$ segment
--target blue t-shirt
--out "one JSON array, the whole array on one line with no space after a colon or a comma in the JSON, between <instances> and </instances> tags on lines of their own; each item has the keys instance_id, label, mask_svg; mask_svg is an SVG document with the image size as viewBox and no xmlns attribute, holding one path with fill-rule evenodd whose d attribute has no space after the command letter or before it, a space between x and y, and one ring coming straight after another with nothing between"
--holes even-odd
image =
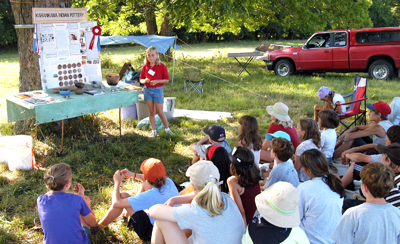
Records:
<instances>
[{"instance_id":1,"label":"blue t-shirt","mask_svg":"<svg viewBox=\"0 0 400 244\"><path fill-rule=\"evenodd\" d=\"M44 194L38 197L37 204L39 217L44 234L43 243L63 243L70 244L74 243L85 244L89 241L81 225L80 215L85 216L91 213L91 210L81 196L75 194L59 192L61 193Z\"/></svg>"},{"instance_id":2,"label":"blue t-shirt","mask_svg":"<svg viewBox=\"0 0 400 244\"><path fill-rule=\"evenodd\" d=\"M176 196L180 196L174 183L171 179L167 178L166 183L160 190L155 187L147 191L128 198L129 203L134 211L139 211L143 210L148 209L154 205L159 204L164 204L169 198ZM150 220L153 225L155 220L153 218L149 217Z\"/></svg>"},{"instance_id":3,"label":"blue t-shirt","mask_svg":"<svg viewBox=\"0 0 400 244\"><path fill-rule=\"evenodd\" d=\"M288 161L280 163L275 167L273 169L270 174L270 175L263 188L264 189L266 189L275 183L279 181L287 182L292 184L296 188L299 184L299 180L297 172L295 168L294 167L292 160L289 159Z\"/></svg>"}]
</instances>

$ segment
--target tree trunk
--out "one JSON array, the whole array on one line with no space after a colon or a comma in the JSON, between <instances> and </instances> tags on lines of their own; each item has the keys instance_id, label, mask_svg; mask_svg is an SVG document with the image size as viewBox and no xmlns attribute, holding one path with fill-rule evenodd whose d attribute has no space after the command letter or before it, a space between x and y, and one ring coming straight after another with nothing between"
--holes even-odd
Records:
<instances>
[{"instance_id":1,"label":"tree trunk","mask_svg":"<svg viewBox=\"0 0 400 244\"><path fill-rule=\"evenodd\" d=\"M144 13L147 30L147 34L150 35L158 34L156 19L155 12L153 8L147 8L146 10L145 8L145 13Z\"/></svg>"},{"instance_id":2,"label":"tree trunk","mask_svg":"<svg viewBox=\"0 0 400 244\"><path fill-rule=\"evenodd\" d=\"M35 52L33 52L33 47L32 43L33 39L33 28L24 28L16 30L18 41L18 51L20 59L19 89L20 93L21 92L41 89L39 62L39 55ZM60 7L58 0L31 0L31 2L40 2L40 4L33 3L11 3L12 10L15 20L15 24L19 25L32 24L32 7L45 7L49 8ZM14 128L14 133L20 133L29 129L30 122L25 121L17 122ZM66 6L71 7L70 2ZM44 1L48 4L43 4Z\"/></svg>"},{"instance_id":3,"label":"tree trunk","mask_svg":"<svg viewBox=\"0 0 400 244\"><path fill-rule=\"evenodd\" d=\"M171 36L173 34L173 30L171 25L169 24L170 22L169 15L167 14L163 16L163 21L161 26L160 35L165 36Z\"/></svg>"}]
</instances>

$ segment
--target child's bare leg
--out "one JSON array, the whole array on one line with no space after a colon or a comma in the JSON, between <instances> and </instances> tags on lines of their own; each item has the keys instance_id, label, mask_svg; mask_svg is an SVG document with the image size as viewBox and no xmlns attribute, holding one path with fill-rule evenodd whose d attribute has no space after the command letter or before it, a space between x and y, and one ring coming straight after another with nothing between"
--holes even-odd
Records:
<instances>
[{"instance_id":1,"label":"child's bare leg","mask_svg":"<svg viewBox=\"0 0 400 244\"><path fill-rule=\"evenodd\" d=\"M157 112L157 113L159 116L165 128L169 128L168 120L167 119L163 110L163 104L155 103L156 108Z\"/></svg>"},{"instance_id":2,"label":"child's bare leg","mask_svg":"<svg viewBox=\"0 0 400 244\"><path fill-rule=\"evenodd\" d=\"M353 142L353 140L350 141L344 142L340 145L340 146L335 149L332 159L334 160L338 158L341 158L342 153L347 150L350 149Z\"/></svg>"},{"instance_id":3,"label":"child's bare leg","mask_svg":"<svg viewBox=\"0 0 400 244\"><path fill-rule=\"evenodd\" d=\"M192 164L193 164L199 161L200 159L199 155L198 155L196 151L193 155L193 157L191 163Z\"/></svg>"},{"instance_id":4,"label":"child's bare leg","mask_svg":"<svg viewBox=\"0 0 400 244\"><path fill-rule=\"evenodd\" d=\"M354 179L353 178L354 164L356 163L352 162L351 165L344 175L341 180L344 187L345 187L351 183Z\"/></svg>"},{"instance_id":5,"label":"child's bare leg","mask_svg":"<svg viewBox=\"0 0 400 244\"><path fill-rule=\"evenodd\" d=\"M325 106L320 104L318 104L314 106L314 120L318 122L318 115L319 111L323 110Z\"/></svg>"},{"instance_id":6,"label":"child's bare leg","mask_svg":"<svg viewBox=\"0 0 400 244\"><path fill-rule=\"evenodd\" d=\"M146 101L147 106L149 111L149 117L150 125L152 130L155 130L155 109L154 102L152 101Z\"/></svg>"},{"instance_id":7,"label":"child's bare leg","mask_svg":"<svg viewBox=\"0 0 400 244\"><path fill-rule=\"evenodd\" d=\"M153 230L151 241L152 244L177 243L175 244L178 244L189 243L187 238L185 232L179 228L178 224L175 222L156 220L154 225Z\"/></svg>"},{"instance_id":8,"label":"child's bare leg","mask_svg":"<svg viewBox=\"0 0 400 244\"><path fill-rule=\"evenodd\" d=\"M120 216L124 208L116 208L112 205L111 205L106 214L98 223L101 227L104 227L108 225ZM121 193L121 198L126 198L130 196L128 193ZM129 215L131 212L133 215L134 211L131 207L127 208L126 209ZM131 209L133 211L130 211Z\"/></svg>"}]
</instances>

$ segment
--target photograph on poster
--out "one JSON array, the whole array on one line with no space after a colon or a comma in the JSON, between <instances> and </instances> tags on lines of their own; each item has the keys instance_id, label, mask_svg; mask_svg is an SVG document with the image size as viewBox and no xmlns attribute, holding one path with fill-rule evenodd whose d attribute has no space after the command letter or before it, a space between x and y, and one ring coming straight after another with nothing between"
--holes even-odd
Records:
<instances>
[{"instance_id":1,"label":"photograph on poster","mask_svg":"<svg viewBox=\"0 0 400 244\"><path fill-rule=\"evenodd\" d=\"M98 60L93 60L93 64L99 64L100 62L100 60L96 59Z\"/></svg>"},{"instance_id":2,"label":"photograph on poster","mask_svg":"<svg viewBox=\"0 0 400 244\"><path fill-rule=\"evenodd\" d=\"M77 32L70 32L70 42L71 44L75 44L79 43L78 40L78 36Z\"/></svg>"},{"instance_id":3,"label":"photograph on poster","mask_svg":"<svg viewBox=\"0 0 400 244\"><path fill-rule=\"evenodd\" d=\"M87 64L92 64L92 62L93 61L89 60L88 59Z\"/></svg>"},{"instance_id":4,"label":"photograph on poster","mask_svg":"<svg viewBox=\"0 0 400 244\"><path fill-rule=\"evenodd\" d=\"M86 55L86 49L81 49L80 51L81 55Z\"/></svg>"},{"instance_id":5,"label":"photograph on poster","mask_svg":"<svg viewBox=\"0 0 400 244\"><path fill-rule=\"evenodd\" d=\"M85 65L86 65L86 60L82 60L82 64Z\"/></svg>"}]
</instances>

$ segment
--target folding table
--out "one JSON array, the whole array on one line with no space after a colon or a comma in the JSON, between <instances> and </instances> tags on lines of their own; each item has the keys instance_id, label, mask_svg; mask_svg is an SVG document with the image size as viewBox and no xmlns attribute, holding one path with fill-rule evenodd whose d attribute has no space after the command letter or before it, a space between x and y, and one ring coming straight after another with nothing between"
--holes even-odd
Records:
<instances>
[{"instance_id":1,"label":"folding table","mask_svg":"<svg viewBox=\"0 0 400 244\"><path fill-rule=\"evenodd\" d=\"M241 68L238 73L238 77L239 76L245 71L250 75L250 74L246 68L251 62L254 58L255 57L259 56L263 56L264 53L263 52L259 52L255 51L257 52L253 52L235 53L228 53L228 57L234 57L241 67ZM248 57L248 59L243 63L238 60L239 57Z\"/></svg>"},{"instance_id":2,"label":"folding table","mask_svg":"<svg viewBox=\"0 0 400 244\"><path fill-rule=\"evenodd\" d=\"M61 102L50 103L34 105L23 101L11 94L6 96L8 122L11 122L35 118L36 129L39 124L57 121L62 121L62 132L61 153L63 150L64 119L69 119L88 114L100 112L109 110L119 108L119 113L120 135L121 137L121 108L127 106L135 104L138 102L138 91L133 91L121 90L114 92L109 88L105 88L105 94L99 95L92 95L88 94L76 95L72 90L70 96L73 99L68 99L57 93L54 93L50 90L45 92L51 97L60 100Z\"/></svg>"}]
</instances>

